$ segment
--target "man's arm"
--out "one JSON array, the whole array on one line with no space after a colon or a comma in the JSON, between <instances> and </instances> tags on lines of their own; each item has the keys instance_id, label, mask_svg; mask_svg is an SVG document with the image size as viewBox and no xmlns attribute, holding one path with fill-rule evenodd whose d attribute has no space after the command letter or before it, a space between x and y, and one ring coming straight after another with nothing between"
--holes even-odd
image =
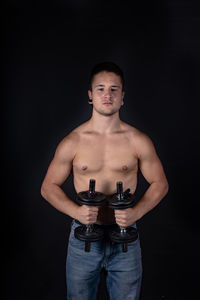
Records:
<instances>
[{"instance_id":1,"label":"man's arm","mask_svg":"<svg viewBox=\"0 0 200 300\"><path fill-rule=\"evenodd\" d=\"M78 205L69 198L60 187L68 177L71 171L72 167L73 160L75 156L78 142L78 136L76 133L72 133L64 139L57 147L56 152L52 161L49 167L46 175L42 184L41 191L42 196L53 206L58 210L67 215L73 218L78 220L84 224L91 224L96 222L98 211L98 207L80 206Z\"/></svg>"},{"instance_id":2,"label":"man's arm","mask_svg":"<svg viewBox=\"0 0 200 300\"><path fill-rule=\"evenodd\" d=\"M74 158L75 154L75 146L77 143L77 136L72 134L67 137L63 139L57 148L53 159L49 166L47 173L42 184L41 191L41 195L53 206L60 211L72 217L75 217L75 213L77 208L76 204L68 198L60 186L62 185L69 175L71 171L72 166L72 162Z\"/></svg>"},{"instance_id":3,"label":"man's arm","mask_svg":"<svg viewBox=\"0 0 200 300\"><path fill-rule=\"evenodd\" d=\"M149 187L143 196L137 203L134 207L124 210L119 211L115 211L116 219L117 223L121 226L125 226L125 227L130 225L141 218L156 206L168 192L168 183L161 163L156 153L154 146L149 137L144 134L137 138L136 145L135 144L137 151L139 163L139 167L144 177L150 185Z\"/></svg>"}]
</instances>

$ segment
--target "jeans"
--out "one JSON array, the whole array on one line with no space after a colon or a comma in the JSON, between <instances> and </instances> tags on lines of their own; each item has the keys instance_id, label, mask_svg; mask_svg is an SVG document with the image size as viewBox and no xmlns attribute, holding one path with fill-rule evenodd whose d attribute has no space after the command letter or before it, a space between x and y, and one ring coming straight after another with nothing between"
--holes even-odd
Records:
<instances>
[{"instance_id":1,"label":"jeans","mask_svg":"<svg viewBox=\"0 0 200 300\"><path fill-rule=\"evenodd\" d=\"M138 300L140 293L142 274L142 269L141 252L139 238L135 242L128 243L128 252L122 252L122 248L121 244L114 244L107 238L97 242L92 242L90 252L85 252L85 242L79 240L74 237L74 229L79 225L73 219L69 241L66 268L67 290L68 300L95 300L102 268L104 268L107 272L106 279L107 289L109 294L110 300ZM99 225L103 226L106 232L107 228L113 225ZM134 223L132 226L136 226Z\"/></svg>"}]
</instances>

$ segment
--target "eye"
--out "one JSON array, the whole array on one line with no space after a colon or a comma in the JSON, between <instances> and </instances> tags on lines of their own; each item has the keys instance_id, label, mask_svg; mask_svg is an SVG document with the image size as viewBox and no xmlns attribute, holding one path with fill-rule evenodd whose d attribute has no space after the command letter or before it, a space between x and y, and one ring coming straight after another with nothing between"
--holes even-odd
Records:
<instances>
[{"instance_id":1,"label":"eye","mask_svg":"<svg viewBox=\"0 0 200 300\"><path fill-rule=\"evenodd\" d=\"M98 88L99 91L103 91L103 88Z\"/></svg>"},{"instance_id":2,"label":"eye","mask_svg":"<svg viewBox=\"0 0 200 300\"><path fill-rule=\"evenodd\" d=\"M117 89L111 88L112 93L113 92L117 91Z\"/></svg>"}]
</instances>

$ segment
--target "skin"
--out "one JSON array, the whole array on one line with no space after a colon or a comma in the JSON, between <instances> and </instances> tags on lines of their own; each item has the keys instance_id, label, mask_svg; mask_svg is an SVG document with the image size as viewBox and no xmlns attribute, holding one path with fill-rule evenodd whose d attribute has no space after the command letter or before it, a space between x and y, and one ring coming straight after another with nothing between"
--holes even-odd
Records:
<instances>
[{"instance_id":1,"label":"skin","mask_svg":"<svg viewBox=\"0 0 200 300\"><path fill-rule=\"evenodd\" d=\"M156 206L168 192L168 183L161 162L157 155L153 144L149 137L135 128L121 121L119 117L119 112L120 108L123 104L124 94L120 77L114 73L103 71L94 76L92 84L92 90L87 92L89 97L92 100L93 110L91 119L75 129L66 137L61 141L57 148L53 159L49 167L41 188L41 195L58 210L78 220L83 224L91 224L96 222L102 224L107 224L115 222L120 226L125 227L129 226L133 223L141 218ZM96 183L95 190L108 195L116 193L116 182L122 181L124 190L130 188L132 194L135 192L137 185L137 178L139 169L149 184L149 186L143 196L134 207L122 210L115 210L110 209L106 206L100 207L79 206L64 193L61 187L64 182L73 170L74 187L77 193L88 189L90 179L95 179Z\"/></svg>"}]
</instances>

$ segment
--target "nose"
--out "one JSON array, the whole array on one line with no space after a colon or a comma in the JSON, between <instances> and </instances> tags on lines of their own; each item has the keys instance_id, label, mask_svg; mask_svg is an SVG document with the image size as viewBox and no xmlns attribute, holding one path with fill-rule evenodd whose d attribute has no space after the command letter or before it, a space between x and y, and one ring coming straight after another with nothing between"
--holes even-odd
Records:
<instances>
[{"instance_id":1,"label":"nose","mask_svg":"<svg viewBox=\"0 0 200 300\"><path fill-rule=\"evenodd\" d=\"M108 90L106 90L104 95L105 99L111 99L111 92L108 88Z\"/></svg>"}]
</instances>

